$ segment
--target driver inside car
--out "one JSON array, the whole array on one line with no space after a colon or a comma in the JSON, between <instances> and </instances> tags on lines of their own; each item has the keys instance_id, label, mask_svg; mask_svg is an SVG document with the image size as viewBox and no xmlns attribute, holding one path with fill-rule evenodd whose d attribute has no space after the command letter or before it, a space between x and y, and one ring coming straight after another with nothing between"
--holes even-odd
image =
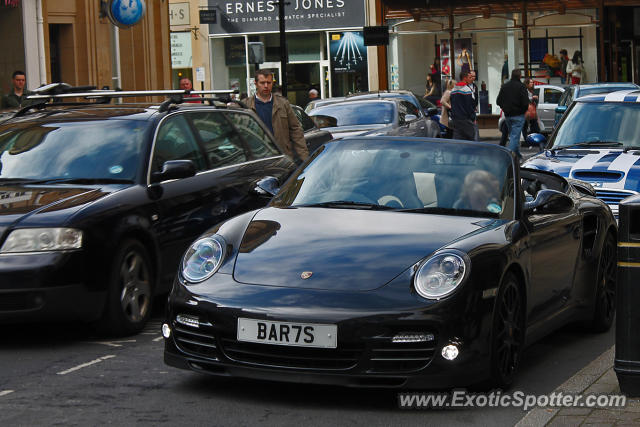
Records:
<instances>
[{"instance_id":1,"label":"driver inside car","mask_svg":"<svg viewBox=\"0 0 640 427\"><path fill-rule=\"evenodd\" d=\"M502 209L500 202L500 188L499 180L492 174L484 170L473 170L466 175L460 195L459 199L455 202L453 207L456 209L466 209L484 212L500 213Z\"/></svg>"}]
</instances>

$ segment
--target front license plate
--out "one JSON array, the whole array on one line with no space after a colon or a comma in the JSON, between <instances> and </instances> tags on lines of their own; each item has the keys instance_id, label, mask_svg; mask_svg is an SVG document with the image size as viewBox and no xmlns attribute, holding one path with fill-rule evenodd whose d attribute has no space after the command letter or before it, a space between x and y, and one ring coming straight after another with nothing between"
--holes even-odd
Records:
<instances>
[{"instance_id":1,"label":"front license plate","mask_svg":"<svg viewBox=\"0 0 640 427\"><path fill-rule=\"evenodd\" d=\"M337 326L328 324L319 324L311 323L307 324L287 322L267 321L242 318L238 318L237 339L239 341L294 346L328 348L336 348L337 344Z\"/></svg>"}]
</instances>

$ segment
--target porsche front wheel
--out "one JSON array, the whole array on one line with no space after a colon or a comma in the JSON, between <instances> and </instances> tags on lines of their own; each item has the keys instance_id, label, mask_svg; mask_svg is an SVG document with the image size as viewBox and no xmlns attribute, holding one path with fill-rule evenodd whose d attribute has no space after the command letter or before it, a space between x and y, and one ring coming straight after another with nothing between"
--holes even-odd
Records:
<instances>
[{"instance_id":1,"label":"porsche front wheel","mask_svg":"<svg viewBox=\"0 0 640 427\"><path fill-rule=\"evenodd\" d=\"M499 388L507 388L512 384L519 365L524 343L525 329L525 307L521 288L516 277L511 273L507 273L498 291L493 319L493 323L491 355L491 375L492 385Z\"/></svg>"}]
</instances>

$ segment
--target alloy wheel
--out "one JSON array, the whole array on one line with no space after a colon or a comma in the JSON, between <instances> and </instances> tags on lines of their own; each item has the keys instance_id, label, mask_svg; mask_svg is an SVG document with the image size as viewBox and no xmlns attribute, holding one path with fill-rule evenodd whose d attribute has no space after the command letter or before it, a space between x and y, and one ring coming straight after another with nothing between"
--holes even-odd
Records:
<instances>
[{"instance_id":1,"label":"alloy wheel","mask_svg":"<svg viewBox=\"0 0 640 427\"><path fill-rule=\"evenodd\" d=\"M123 313L131 322L139 322L145 318L150 307L151 299L151 290L149 269L142 255L134 250L130 250L123 259L120 269L120 279L122 286L120 300Z\"/></svg>"},{"instance_id":2,"label":"alloy wheel","mask_svg":"<svg viewBox=\"0 0 640 427\"><path fill-rule=\"evenodd\" d=\"M510 383L517 369L524 340L524 310L520 288L514 280L509 280L505 286L502 293L498 308L496 323L495 338L495 367L503 382Z\"/></svg>"}]
</instances>

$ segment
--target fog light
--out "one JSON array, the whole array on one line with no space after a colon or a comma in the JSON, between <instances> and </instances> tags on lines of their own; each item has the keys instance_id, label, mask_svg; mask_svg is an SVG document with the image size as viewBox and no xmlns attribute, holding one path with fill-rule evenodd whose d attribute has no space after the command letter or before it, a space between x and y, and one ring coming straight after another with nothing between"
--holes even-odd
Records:
<instances>
[{"instance_id":1,"label":"fog light","mask_svg":"<svg viewBox=\"0 0 640 427\"><path fill-rule=\"evenodd\" d=\"M176 316L176 321L181 324L192 327L198 328L199 326L199 319L197 316L185 315L180 314Z\"/></svg>"},{"instance_id":2,"label":"fog light","mask_svg":"<svg viewBox=\"0 0 640 427\"><path fill-rule=\"evenodd\" d=\"M396 335L392 338L392 343L412 343L434 341L434 334L424 333L406 332L404 333L400 333Z\"/></svg>"},{"instance_id":3,"label":"fog light","mask_svg":"<svg viewBox=\"0 0 640 427\"><path fill-rule=\"evenodd\" d=\"M162 334L165 339L167 339L170 337L171 333L171 329L169 325L165 323L162 326Z\"/></svg>"},{"instance_id":4,"label":"fog light","mask_svg":"<svg viewBox=\"0 0 640 427\"><path fill-rule=\"evenodd\" d=\"M443 358L450 361L456 359L459 354L459 350L457 346L455 345L449 344L451 345L444 346L441 353Z\"/></svg>"}]
</instances>

